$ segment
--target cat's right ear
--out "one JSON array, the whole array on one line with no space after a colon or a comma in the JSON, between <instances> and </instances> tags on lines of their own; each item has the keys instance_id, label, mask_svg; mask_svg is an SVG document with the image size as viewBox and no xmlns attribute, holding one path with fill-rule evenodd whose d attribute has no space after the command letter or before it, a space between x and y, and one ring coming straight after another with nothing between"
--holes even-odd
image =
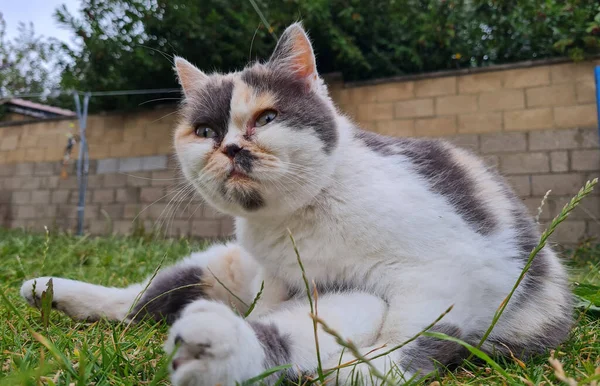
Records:
<instances>
[{"instance_id":1,"label":"cat's right ear","mask_svg":"<svg viewBox=\"0 0 600 386\"><path fill-rule=\"evenodd\" d=\"M207 75L195 66L186 60L180 57L175 57L174 64L175 62L175 69L177 73L179 82L182 87L183 91L186 96L189 96L191 92L201 84L208 79Z\"/></svg>"}]
</instances>

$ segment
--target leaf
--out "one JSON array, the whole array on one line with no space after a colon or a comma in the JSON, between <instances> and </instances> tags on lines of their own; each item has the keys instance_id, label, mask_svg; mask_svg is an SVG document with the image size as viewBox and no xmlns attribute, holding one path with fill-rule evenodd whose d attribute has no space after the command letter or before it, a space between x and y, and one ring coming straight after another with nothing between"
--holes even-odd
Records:
<instances>
[{"instance_id":1,"label":"leaf","mask_svg":"<svg viewBox=\"0 0 600 386\"><path fill-rule=\"evenodd\" d=\"M576 300L575 308L589 312L600 313L600 286L596 286L591 284L579 284L574 288L574 292Z\"/></svg>"},{"instance_id":2,"label":"leaf","mask_svg":"<svg viewBox=\"0 0 600 386\"><path fill-rule=\"evenodd\" d=\"M52 307L53 297L54 293L53 292L53 283L52 279L49 279L46 290L42 292L41 297L41 304L40 306L42 322L44 328L47 328L49 324L50 315Z\"/></svg>"}]
</instances>

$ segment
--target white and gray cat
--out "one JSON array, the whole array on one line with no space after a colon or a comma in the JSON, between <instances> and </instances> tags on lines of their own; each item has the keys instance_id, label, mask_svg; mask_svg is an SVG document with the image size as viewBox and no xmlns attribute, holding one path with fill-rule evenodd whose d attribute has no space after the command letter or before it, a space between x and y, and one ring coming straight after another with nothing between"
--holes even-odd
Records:
<instances>
[{"instance_id":1,"label":"white and gray cat","mask_svg":"<svg viewBox=\"0 0 600 386\"><path fill-rule=\"evenodd\" d=\"M55 307L76 319L137 319L144 316L173 323L165 351L177 350L171 366L174 385L233 385L277 365L292 364L291 368L268 379L272 382L282 375L291 379L316 372L317 358L305 287L287 229L294 235L309 281L317 284L319 317L366 353L385 344L389 348L415 335L453 304L454 308L433 329L476 345L490 324L494 313L513 286L540 234L520 200L499 176L474 155L441 141L385 137L362 131L335 108L317 71L310 41L299 23L286 29L268 63L254 63L238 73L206 74L179 57L175 65L185 96L181 122L174 135L176 151L185 176L211 206L236 217L236 241L193 254L175 266L161 270L153 280L126 288L110 288L64 279L53 279ZM488 351L527 357L558 345L567 337L572 321L572 300L565 271L552 249L543 248L483 348ZM441 366L459 363L466 353L458 345L423 336L400 349L371 362L383 374L393 367L407 377L426 374ZM326 369L354 358L328 335L319 329L320 354ZM20 293L34 305L33 282L39 296L49 278L39 278L25 282ZM247 320L240 317L229 306L244 312L264 282L264 294ZM345 383L351 371L368 376L370 369L364 363L334 376L340 382Z\"/></svg>"}]
</instances>

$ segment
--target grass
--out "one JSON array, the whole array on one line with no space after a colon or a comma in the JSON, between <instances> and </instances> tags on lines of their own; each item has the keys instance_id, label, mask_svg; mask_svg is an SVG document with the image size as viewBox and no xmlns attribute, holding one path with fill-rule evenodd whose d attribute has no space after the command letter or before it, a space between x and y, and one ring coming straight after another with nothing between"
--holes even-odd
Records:
<instances>
[{"instance_id":1,"label":"grass","mask_svg":"<svg viewBox=\"0 0 600 386\"><path fill-rule=\"evenodd\" d=\"M168 264L206 246L205 242L182 240L162 240L143 237L79 238L64 234L32 234L14 230L0 230L0 287L2 294L0 301L0 385L169 385L167 368L168 358L161 348L167 332L167 325L144 323L130 326L102 321L91 323L78 323L57 312L50 313L28 307L20 297L18 291L23 280L42 275L64 277L107 285L124 286L140 281L153 272L161 264ZM423 384L479 385L484 384L543 384L547 385L570 384L600 384L600 309L595 301L600 301L600 245L588 240L573 251L570 261L574 290L581 296L576 316L577 321L570 338L552 354L542 355L525 362L514 359L493 359L481 361L479 366L468 363L436 380L430 380Z\"/></svg>"}]
</instances>

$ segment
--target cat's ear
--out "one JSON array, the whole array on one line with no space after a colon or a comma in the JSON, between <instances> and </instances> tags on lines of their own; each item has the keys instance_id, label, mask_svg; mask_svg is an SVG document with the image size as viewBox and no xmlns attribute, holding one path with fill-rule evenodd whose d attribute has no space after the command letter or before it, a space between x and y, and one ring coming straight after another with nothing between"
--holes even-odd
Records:
<instances>
[{"instance_id":1,"label":"cat's ear","mask_svg":"<svg viewBox=\"0 0 600 386\"><path fill-rule=\"evenodd\" d=\"M286 29L280 38L274 51L268 63L269 67L293 73L297 77L310 81L315 81L318 77L316 66L315 58L311 43L300 22L291 25Z\"/></svg>"},{"instance_id":2,"label":"cat's ear","mask_svg":"<svg viewBox=\"0 0 600 386\"><path fill-rule=\"evenodd\" d=\"M195 66L186 60L180 57L175 57L174 64L175 62L175 69L177 73L179 82L186 96L189 96L192 91L202 83L208 79L207 75Z\"/></svg>"}]
</instances>

